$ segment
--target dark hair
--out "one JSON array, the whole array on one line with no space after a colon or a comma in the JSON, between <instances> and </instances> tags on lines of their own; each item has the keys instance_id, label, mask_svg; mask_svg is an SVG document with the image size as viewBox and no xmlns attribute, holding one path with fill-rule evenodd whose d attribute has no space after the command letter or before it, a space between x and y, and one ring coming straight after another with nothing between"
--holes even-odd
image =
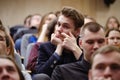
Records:
<instances>
[{"instance_id":1,"label":"dark hair","mask_svg":"<svg viewBox=\"0 0 120 80\"><path fill-rule=\"evenodd\" d=\"M2 59L6 59L11 61L15 66L18 72L20 79L21 80L25 80L25 79L22 72L21 71L14 60L13 59L12 57L4 55L0 55L1 60Z\"/></svg>"},{"instance_id":2,"label":"dark hair","mask_svg":"<svg viewBox=\"0 0 120 80\"><path fill-rule=\"evenodd\" d=\"M26 24L27 20L27 19L32 17L32 15L28 15L24 20L24 24ZM30 26L30 22L29 20L29 24Z\"/></svg>"},{"instance_id":3,"label":"dark hair","mask_svg":"<svg viewBox=\"0 0 120 80\"><path fill-rule=\"evenodd\" d=\"M99 54L109 54L110 52L114 52L114 51L119 53L120 56L120 49L117 47L109 45L106 45L102 47L95 51L92 55L91 60L92 65L93 64L93 60L96 55Z\"/></svg>"},{"instance_id":4,"label":"dark hair","mask_svg":"<svg viewBox=\"0 0 120 80\"><path fill-rule=\"evenodd\" d=\"M3 25L1 19L0 22L0 26L2 26Z\"/></svg>"},{"instance_id":5,"label":"dark hair","mask_svg":"<svg viewBox=\"0 0 120 80\"><path fill-rule=\"evenodd\" d=\"M76 10L76 9L69 7L65 7L61 10L61 14L73 20L74 21L75 29L81 28L84 23L84 19L83 15Z\"/></svg>"},{"instance_id":6,"label":"dark hair","mask_svg":"<svg viewBox=\"0 0 120 80\"><path fill-rule=\"evenodd\" d=\"M105 38L106 37L108 37L110 32L112 31L116 31L120 33L120 30L118 29L112 28L114 29L108 29L106 32Z\"/></svg>"},{"instance_id":7,"label":"dark hair","mask_svg":"<svg viewBox=\"0 0 120 80\"><path fill-rule=\"evenodd\" d=\"M51 39L51 34L54 32L56 24L57 24L57 18L53 20L48 24L48 33L46 34L48 37L49 42Z\"/></svg>"},{"instance_id":8,"label":"dark hair","mask_svg":"<svg viewBox=\"0 0 120 80\"><path fill-rule=\"evenodd\" d=\"M102 26L96 22L91 22L87 23L83 26L81 30L81 34L84 34L85 29L87 29L91 32L96 33L97 32L102 28L104 30L103 26Z\"/></svg>"}]
</instances>

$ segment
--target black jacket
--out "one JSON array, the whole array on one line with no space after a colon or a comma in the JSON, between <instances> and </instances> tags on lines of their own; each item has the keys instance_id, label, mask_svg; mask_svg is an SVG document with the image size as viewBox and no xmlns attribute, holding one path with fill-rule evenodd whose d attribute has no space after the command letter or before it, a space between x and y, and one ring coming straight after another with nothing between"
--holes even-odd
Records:
<instances>
[{"instance_id":1,"label":"black jacket","mask_svg":"<svg viewBox=\"0 0 120 80\"><path fill-rule=\"evenodd\" d=\"M51 77L51 80L88 80L88 72L90 68L90 64L86 61L83 59L82 60L74 63L66 64L57 66L54 70Z\"/></svg>"}]
</instances>

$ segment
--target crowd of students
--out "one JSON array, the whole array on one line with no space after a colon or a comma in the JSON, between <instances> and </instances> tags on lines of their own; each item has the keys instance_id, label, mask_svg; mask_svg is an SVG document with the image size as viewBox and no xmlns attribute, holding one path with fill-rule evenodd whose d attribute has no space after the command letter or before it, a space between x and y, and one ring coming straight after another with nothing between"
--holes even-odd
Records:
<instances>
[{"instance_id":1,"label":"crowd of students","mask_svg":"<svg viewBox=\"0 0 120 80\"><path fill-rule=\"evenodd\" d=\"M71 7L64 7L62 10L54 12L50 12L42 16L43 15L37 14L29 15L25 18L24 23L24 25L17 25L11 28L10 30L10 34L5 30L5 26L2 23L2 21L0 21L0 59L1 63L5 61L5 63L1 64L0 65L0 80L6 79L19 80L120 80L120 27L119 20L114 16L110 16L106 22L106 23L105 27L100 24L93 18L80 12L76 9ZM26 43L22 43L24 42L23 38L29 34L31 35L26 38ZM23 59L23 62L21 62L21 59Z\"/></svg>"}]
</instances>

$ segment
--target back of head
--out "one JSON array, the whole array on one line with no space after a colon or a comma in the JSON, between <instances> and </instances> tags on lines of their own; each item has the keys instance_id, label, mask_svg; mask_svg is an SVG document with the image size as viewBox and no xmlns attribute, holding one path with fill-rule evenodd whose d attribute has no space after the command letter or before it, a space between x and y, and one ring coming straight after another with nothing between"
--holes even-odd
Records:
<instances>
[{"instance_id":1,"label":"back of head","mask_svg":"<svg viewBox=\"0 0 120 80\"><path fill-rule=\"evenodd\" d=\"M86 15L84 15L84 24L91 22L96 22L96 20L90 16Z\"/></svg>"},{"instance_id":2,"label":"back of head","mask_svg":"<svg viewBox=\"0 0 120 80\"><path fill-rule=\"evenodd\" d=\"M80 13L75 9L71 7L65 7L61 10L61 14L64 15L64 16L69 18L73 20L74 21L75 29L81 28L84 23L84 18L82 14Z\"/></svg>"}]
</instances>

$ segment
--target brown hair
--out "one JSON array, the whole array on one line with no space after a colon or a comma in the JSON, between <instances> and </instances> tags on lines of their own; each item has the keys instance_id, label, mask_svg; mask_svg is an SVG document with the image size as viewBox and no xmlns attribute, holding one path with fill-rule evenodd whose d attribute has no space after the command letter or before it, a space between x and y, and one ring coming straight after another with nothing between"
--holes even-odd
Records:
<instances>
[{"instance_id":1,"label":"brown hair","mask_svg":"<svg viewBox=\"0 0 120 80\"><path fill-rule=\"evenodd\" d=\"M116 31L120 33L120 30L118 29L112 28L114 29L108 29L106 32L105 38L106 37L108 37L110 32L112 31Z\"/></svg>"},{"instance_id":2,"label":"brown hair","mask_svg":"<svg viewBox=\"0 0 120 80\"><path fill-rule=\"evenodd\" d=\"M11 48L10 49L9 56L12 56L14 59L14 43L11 37L6 31L4 26L0 26L0 30L4 32L5 36L5 39L7 47Z\"/></svg>"},{"instance_id":3,"label":"brown hair","mask_svg":"<svg viewBox=\"0 0 120 80\"><path fill-rule=\"evenodd\" d=\"M40 35L43 25L44 23L45 25L45 21L50 14L55 14L52 12L50 12L46 14L42 17L41 22L38 29L38 35Z\"/></svg>"},{"instance_id":4,"label":"brown hair","mask_svg":"<svg viewBox=\"0 0 120 80\"><path fill-rule=\"evenodd\" d=\"M74 21L75 29L81 28L84 23L84 18L82 14L80 13L75 9L71 7L65 7L61 10L61 14L73 20Z\"/></svg>"}]
</instances>

